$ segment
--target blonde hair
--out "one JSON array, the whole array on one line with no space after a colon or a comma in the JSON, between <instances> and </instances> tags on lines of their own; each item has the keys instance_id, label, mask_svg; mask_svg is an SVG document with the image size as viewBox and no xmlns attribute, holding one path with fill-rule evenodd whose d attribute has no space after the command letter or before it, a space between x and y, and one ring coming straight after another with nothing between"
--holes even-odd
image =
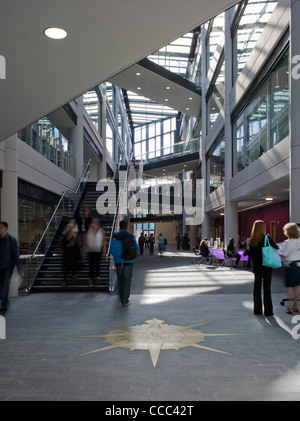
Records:
<instances>
[{"instance_id":1,"label":"blonde hair","mask_svg":"<svg viewBox=\"0 0 300 421\"><path fill-rule=\"evenodd\" d=\"M264 221L260 220L256 220L253 225L251 233L251 235L249 243L250 246L257 246L260 241L261 241L262 237L266 235L266 226Z\"/></svg>"},{"instance_id":2,"label":"blonde hair","mask_svg":"<svg viewBox=\"0 0 300 421\"><path fill-rule=\"evenodd\" d=\"M290 223L285 224L284 228L283 226L284 235L288 237L289 238L295 238L295 239L299 238L299 229L296 223L294 223L290 222Z\"/></svg>"}]
</instances>

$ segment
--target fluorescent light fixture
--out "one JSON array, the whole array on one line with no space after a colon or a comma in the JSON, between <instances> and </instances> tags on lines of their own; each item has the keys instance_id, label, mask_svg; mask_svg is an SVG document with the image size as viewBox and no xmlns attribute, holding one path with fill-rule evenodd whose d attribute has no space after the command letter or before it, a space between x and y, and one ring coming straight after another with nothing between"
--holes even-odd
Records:
<instances>
[{"instance_id":1,"label":"fluorescent light fixture","mask_svg":"<svg viewBox=\"0 0 300 421\"><path fill-rule=\"evenodd\" d=\"M64 29L55 27L49 27L44 30L44 34L48 37L52 39L63 39L67 36L67 32Z\"/></svg>"},{"instance_id":2,"label":"fluorescent light fixture","mask_svg":"<svg viewBox=\"0 0 300 421\"><path fill-rule=\"evenodd\" d=\"M266 197L265 200L268 201L273 201L273 197Z\"/></svg>"}]
</instances>

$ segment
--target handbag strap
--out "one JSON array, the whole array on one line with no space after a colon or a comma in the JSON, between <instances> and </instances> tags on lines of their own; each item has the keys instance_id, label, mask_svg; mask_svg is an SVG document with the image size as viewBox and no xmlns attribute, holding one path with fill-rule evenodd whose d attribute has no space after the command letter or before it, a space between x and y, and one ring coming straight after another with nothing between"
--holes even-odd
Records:
<instances>
[{"instance_id":1,"label":"handbag strap","mask_svg":"<svg viewBox=\"0 0 300 421\"><path fill-rule=\"evenodd\" d=\"M268 235L265 235L265 239L264 246L267 247L265 246L270 246Z\"/></svg>"}]
</instances>

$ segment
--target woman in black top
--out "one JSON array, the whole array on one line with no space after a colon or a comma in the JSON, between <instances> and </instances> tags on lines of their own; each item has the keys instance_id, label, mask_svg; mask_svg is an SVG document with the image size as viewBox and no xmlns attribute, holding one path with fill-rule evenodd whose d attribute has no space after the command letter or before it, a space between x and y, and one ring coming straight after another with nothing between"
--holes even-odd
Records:
<instances>
[{"instance_id":1,"label":"woman in black top","mask_svg":"<svg viewBox=\"0 0 300 421\"><path fill-rule=\"evenodd\" d=\"M236 258L235 266L238 266L241 258L241 256L235 249L234 243L234 239L232 238L231 237L227 247L227 255L230 257Z\"/></svg>"},{"instance_id":2,"label":"woman in black top","mask_svg":"<svg viewBox=\"0 0 300 421\"><path fill-rule=\"evenodd\" d=\"M273 309L271 295L271 288L272 268L268 267L262 265L262 248L264 244L266 232L266 226L264 221L258 220L254 222L249 243L250 247L250 255L253 263L254 281L253 300L254 298L254 315L262 314L262 303L261 288L263 287L264 316L273 316ZM270 246L278 250L279 248L268 234Z\"/></svg>"}]
</instances>

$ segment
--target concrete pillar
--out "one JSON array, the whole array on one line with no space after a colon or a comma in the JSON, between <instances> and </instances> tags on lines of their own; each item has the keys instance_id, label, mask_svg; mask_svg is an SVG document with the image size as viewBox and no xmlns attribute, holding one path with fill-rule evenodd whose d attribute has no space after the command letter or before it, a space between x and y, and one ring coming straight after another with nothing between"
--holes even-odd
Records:
<instances>
[{"instance_id":1,"label":"concrete pillar","mask_svg":"<svg viewBox=\"0 0 300 421\"><path fill-rule=\"evenodd\" d=\"M209 213L205 213L204 215L204 219L202 223L201 238L202 239L205 237L207 237L209 240L211 236L211 217Z\"/></svg>"},{"instance_id":2,"label":"concrete pillar","mask_svg":"<svg viewBox=\"0 0 300 421\"><path fill-rule=\"evenodd\" d=\"M290 80L290 188L289 192L290 208L290 221L300 223L300 198L299 191L300 169L300 121L299 117L300 99L300 72L294 72L299 67L300 49L300 28L299 24L300 10L300 4L299 0L290 0L290 61L291 65Z\"/></svg>"},{"instance_id":3,"label":"concrete pillar","mask_svg":"<svg viewBox=\"0 0 300 421\"><path fill-rule=\"evenodd\" d=\"M18 141L17 134L15 134L5 140L5 169L2 173L1 205L1 219L7 222L9 227L8 230L10 234L18 240Z\"/></svg>"},{"instance_id":4,"label":"concrete pillar","mask_svg":"<svg viewBox=\"0 0 300 421\"><path fill-rule=\"evenodd\" d=\"M78 107L77 122L77 126L71 129L71 140L70 138L71 143L74 148L75 152L75 178L79 181L82 175L85 166L84 159L84 149L83 126L83 98L81 97L76 100Z\"/></svg>"},{"instance_id":5,"label":"concrete pillar","mask_svg":"<svg viewBox=\"0 0 300 421\"><path fill-rule=\"evenodd\" d=\"M99 121L101 129L100 135L104 146L102 162L99 165L99 179L103 179L106 178L107 173L106 166L106 136L106 95L105 93L100 101Z\"/></svg>"},{"instance_id":6,"label":"concrete pillar","mask_svg":"<svg viewBox=\"0 0 300 421\"><path fill-rule=\"evenodd\" d=\"M205 148L207 132L207 110L206 103L207 81L207 71L206 64L207 60L206 47L206 41L205 41L207 33L206 29L202 26L201 32L202 54L201 69L202 105L202 141L200 145L200 152L201 166L202 178L204 181L204 195L206 198L208 189L208 184L206 166L206 157ZM209 213L205 212L205 203L204 205L204 217L203 221L201 225L201 240L205 237L210 238L211 236L211 218Z\"/></svg>"},{"instance_id":7,"label":"concrete pillar","mask_svg":"<svg viewBox=\"0 0 300 421\"><path fill-rule=\"evenodd\" d=\"M230 111L230 92L232 84L232 44L230 27L232 10L231 9L225 12L225 180L224 184L225 190L224 231L224 244L226 247L231 237L235 238L235 243L237 246L238 234L238 203L230 200L230 183L232 176L232 162L233 158L232 141L232 129Z\"/></svg>"}]
</instances>

